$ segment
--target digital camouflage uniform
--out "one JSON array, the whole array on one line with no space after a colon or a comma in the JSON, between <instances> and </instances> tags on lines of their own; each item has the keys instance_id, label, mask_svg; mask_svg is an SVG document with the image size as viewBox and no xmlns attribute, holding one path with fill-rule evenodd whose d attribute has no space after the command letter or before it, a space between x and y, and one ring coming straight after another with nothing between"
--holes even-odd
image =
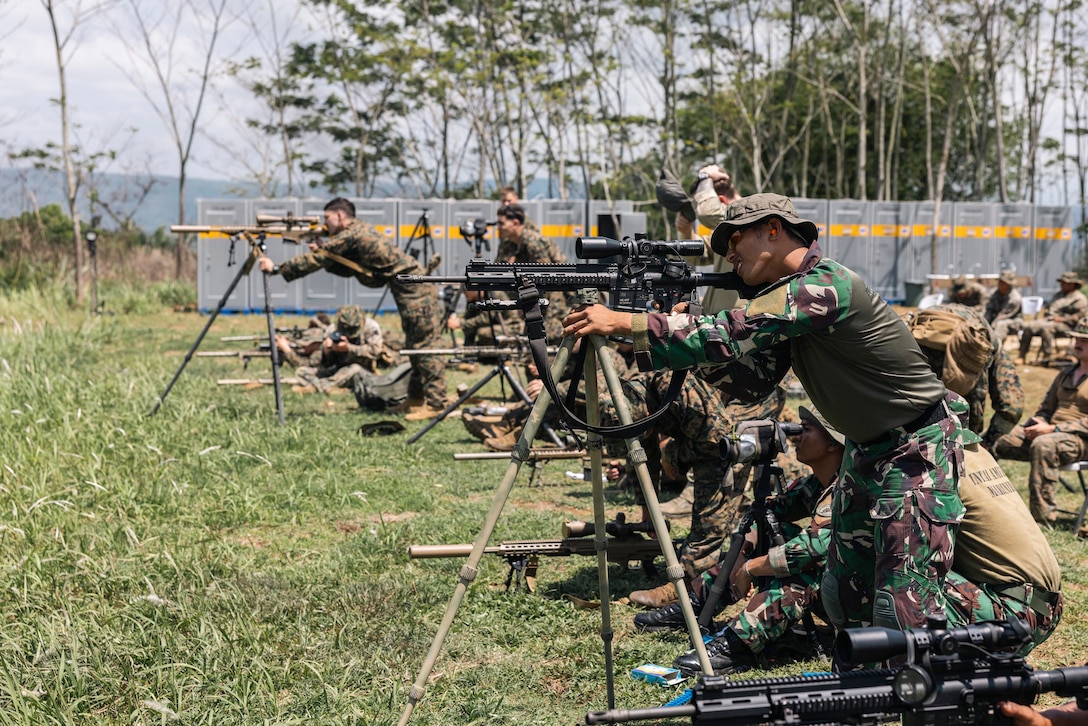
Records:
<instances>
[{"instance_id":1,"label":"digital camouflage uniform","mask_svg":"<svg viewBox=\"0 0 1088 726\"><path fill-rule=\"evenodd\" d=\"M1073 380L1077 363L1062 369L1055 378L1034 417L1058 426L1053 433L1038 436L1029 442L1025 436L1023 425L1018 425L994 444L994 454L1000 458L1031 462L1028 485L1030 513L1040 522L1053 522L1057 517L1056 490L1062 465L1084 459L1088 450L1088 377Z\"/></svg>"},{"instance_id":2,"label":"digital camouflage uniform","mask_svg":"<svg viewBox=\"0 0 1088 726\"><path fill-rule=\"evenodd\" d=\"M946 412L944 387L931 370L905 324L855 273L825 257L814 242L796 272L766 287L743 309L720 313L716 318L658 314L636 315L632 319L636 356L648 354L654 368L702 366L705 378L731 393L752 395L783 378L790 364L813 402L832 425L847 436L847 445L834 502L834 527L827 571L822 586L824 606L837 628L869 622L895 628L924 626L926 614L944 611L943 579L951 563L955 528L964 512L955 485L963 466L960 424Z\"/></svg>"},{"instance_id":3,"label":"digital camouflage uniform","mask_svg":"<svg viewBox=\"0 0 1088 726\"><path fill-rule=\"evenodd\" d=\"M400 249L372 226L354 218L346 228L330 238L317 252L311 251L280 264L277 271L289 282L322 268L339 277L353 277L364 286L372 288L389 287L399 311L407 348L437 348L444 324L443 311L436 286L432 283L410 284L400 282L396 276L400 274L424 275L424 270L417 260ZM411 356L412 374L409 392L409 398L423 401L432 408L441 409L446 406L446 387L443 359L439 356ZM360 273L326 256L321 252L328 252L352 261L363 269Z\"/></svg>"},{"instance_id":4,"label":"digital camouflage uniform","mask_svg":"<svg viewBox=\"0 0 1088 726\"><path fill-rule=\"evenodd\" d=\"M503 263L521 263L562 264L567 262L566 257L553 242L544 238L539 231L523 225L522 233L519 240L515 241L500 240L495 261ZM553 291L542 294L549 302L544 314L545 328L548 340L553 341L561 340L563 336L563 320L570 310L565 293L558 291Z\"/></svg>"},{"instance_id":5,"label":"digital camouflage uniform","mask_svg":"<svg viewBox=\"0 0 1088 726\"><path fill-rule=\"evenodd\" d=\"M1022 301L1022 295L1013 287L1008 294L1002 294L999 289L993 293L987 301L984 317L994 330L996 340L1002 345L1008 335L1020 332L1023 324Z\"/></svg>"},{"instance_id":6,"label":"digital camouflage uniform","mask_svg":"<svg viewBox=\"0 0 1088 726\"><path fill-rule=\"evenodd\" d=\"M1059 291L1045 305L1039 318L1023 324L1020 342L1020 357L1026 359L1033 337L1039 336L1041 340L1040 357L1047 358L1053 354L1055 336L1068 334L1088 312L1088 298L1078 289L1066 294Z\"/></svg>"},{"instance_id":7,"label":"digital camouflage uniform","mask_svg":"<svg viewBox=\"0 0 1088 726\"><path fill-rule=\"evenodd\" d=\"M969 307L957 304L941 304L930 307L926 311L945 311L955 313L972 324L983 328L991 341L990 351L991 361L982 371L974 387L964 395L970 408L968 428L981 436L984 443L989 446L1001 436L1012 430L1022 418L1025 395L1023 388L1012 359L1000 344L1000 340L979 312ZM946 352L920 345L935 373L940 375L945 363ZM989 425L983 434L987 397L989 396L994 412Z\"/></svg>"},{"instance_id":8,"label":"digital camouflage uniform","mask_svg":"<svg viewBox=\"0 0 1088 726\"><path fill-rule=\"evenodd\" d=\"M772 547L768 553L775 575L768 577L757 577L753 580L757 590L748 600L743 611L729 621L714 637L721 637L728 628L746 644L753 654L760 654L768 644L776 640L801 619L807 609L819 606L819 588L830 539L831 488L824 486L813 474L790 482L781 494L767 502L767 509L776 515L786 541L783 545ZM719 571L715 566L694 582L692 588L700 602L704 602ZM802 529L793 522L812 517L806 529Z\"/></svg>"}]
</instances>

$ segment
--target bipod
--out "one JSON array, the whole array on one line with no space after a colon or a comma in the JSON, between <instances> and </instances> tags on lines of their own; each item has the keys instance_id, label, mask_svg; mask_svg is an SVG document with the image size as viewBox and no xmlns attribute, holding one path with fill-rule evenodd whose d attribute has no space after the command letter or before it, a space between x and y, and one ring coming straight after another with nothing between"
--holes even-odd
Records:
<instances>
[{"instance_id":1,"label":"bipod","mask_svg":"<svg viewBox=\"0 0 1088 726\"><path fill-rule=\"evenodd\" d=\"M719 603L729 583L730 577L741 554L746 538L754 525L757 530L757 542L753 556L766 555L771 547L784 544L785 540L780 523L774 513L767 506L767 502L776 491L780 492L783 470L769 460L754 462L759 472L753 492L753 503L732 533L729 550L719 563L719 570L698 618L699 626L706 632L710 632L711 624ZM819 658L826 660L826 656L819 641L814 621L810 610L806 608L802 617L808 640Z\"/></svg>"},{"instance_id":2,"label":"bipod","mask_svg":"<svg viewBox=\"0 0 1088 726\"><path fill-rule=\"evenodd\" d=\"M410 236L405 244L404 251L412 257L420 256L420 261L426 269L429 260L428 253L434 254L434 244L430 229L428 217L428 210L424 210L416 223ZM389 289L386 285L374 309L372 316L377 317ZM418 240L422 240L422 248L417 250L412 244ZM428 269L425 274L431 274Z\"/></svg>"},{"instance_id":3,"label":"bipod","mask_svg":"<svg viewBox=\"0 0 1088 726\"><path fill-rule=\"evenodd\" d=\"M491 370L480 380L469 388L439 414L428 422L422 429L406 440L406 445L414 443L448 416L451 412L459 407L490 381L498 376L502 376L502 380L508 383L513 391L521 401L531 406L535 404L525 389L518 380L507 359L500 359ZM562 440L551 426L542 421L540 427L549 440L560 448L568 448L566 443Z\"/></svg>"},{"instance_id":4,"label":"bipod","mask_svg":"<svg viewBox=\"0 0 1088 726\"><path fill-rule=\"evenodd\" d=\"M248 233L232 235L230 259L233 259L234 247L239 237L244 236L250 247L250 253L224 293L215 310L211 315L198 336L186 354L182 363L162 393L158 398L154 407L148 416L154 416L187 365L242 278L252 270L254 264L266 250L265 234L261 233L255 238ZM264 285L265 311L268 324L274 387L279 422L282 426L285 421L281 386L279 373L280 363L278 349L275 345L275 329L270 302L268 273L262 273Z\"/></svg>"},{"instance_id":5,"label":"bipod","mask_svg":"<svg viewBox=\"0 0 1088 726\"><path fill-rule=\"evenodd\" d=\"M551 397L545 389L536 400L518 442L511 453L511 459L470 553L460 571L458 582L418 676L409 690L408 700L397 726L406 726L415 706L423 696L430 676L465 594L478 573L478 567L521 467L528 457L529 448L543 419ZM683 570L678 561L649 473L646 454L637 437L626 438L628 461L636 464L635 469L662 553L667 563L666 574L676 590L689 634L694 644L704 676L713 673L683 579ZM602 434L590 432L587 437L587 449L590 453L594 509L595 545L598 555L598 572L601 619L601 637L604 649L608 708L613 708L615 703L609 582L607 564L607 525L602 478L603 462L603 439ZM618 373L608 357L598 354L605 341L599 336L590 336L582 341L591 345L584 363L588 424L600 426L596 369L600 366L621 422L626 425L632 422L630 407L623 393ZM551 366L553 378L563 372L574 346L575 338L567 336ZM593 289L581 293L582 300L593 303L599 294Z\"/></svg>"}]
</instances>

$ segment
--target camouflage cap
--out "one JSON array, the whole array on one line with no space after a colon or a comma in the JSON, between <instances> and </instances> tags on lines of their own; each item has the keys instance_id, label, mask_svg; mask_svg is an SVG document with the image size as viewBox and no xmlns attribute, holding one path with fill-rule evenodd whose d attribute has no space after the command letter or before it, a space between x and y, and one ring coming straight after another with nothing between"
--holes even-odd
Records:
<instances>
[{"instance_id":1,"label":"camouflage cap","mask_svg":"<svg viewBox=\"0 0 1088 726\"><path fill-rule=\"evenodd\" d=\"M363 310L357 305L347 305L339 308L336 318L336 328L342 333L349 336L355 336L361 330L365 316Z\"/></svg>"},{"instance_id":2,"label":"camouflage cap","mask_svg":"<svg viewBox=\"0 0 1088 726\"><path fill-rule=\"evenodd\" d=\"M1088 338L1088 318L1082 318L1072 330L1067 334L1070 336L1076 338Z\"/></svg>"},{"instance_id":3,"label":"camouflage cap","mask_svg":"<svg viewBox=\"0 0 1088 726\"><path fill-rule=\"evenodd\" d=\"M1015 284L1016 276L1014 271L1010 270L1005 270L1000 273L999 278L999 282L1003 282L1011 285Z\"/></svg>"},{"instance_id":4,"label":"camouflage cap","mask_svg":"<svg viewBox=\"0 0 1088 726\"><path fill-rule=\"evenodd\" d=\"M968 279L966 275L961 274L954 279L950 285L954 288L958 288L965 287L968 283Z\"/></svg>"},{"instance_id":5,"label":"camouflage cap","mask_svg":"<svg viewBox=\"0 0 1088 726\"><path fill-rule=\"evenodd\" d=\"M1084 283L1075 271L1066 271L1056 280L1060 283L1065 283L1081 285Z\"/></svg>"},{"instance_id":6,"label":"camouflage cap","mask_svg":"<svg viewBox=\"0 0 1088 726\"><path fill-rule=\"evenodd\" d=\"M818 425L830 439L843 446L845 445L845 436L831 425L819 412L817 409L803 406L798 406L798 413L802 421L806 421Z\"/></svg>"},{"instance_id":7,"label":"camouflage cap","mask_svg":"<svg viewBox=\"0 0 1088 726\"><path fill-rule=\"evenodd\" d=\"M735 231L757 223L771 217L777 217L793 230L805 243L811 245L818 237L818 229L814 223L799 217L791 200L781 194L761 193L740 198L728 206L725 211L725 220L715 229L711 239L711 245L714 251L721 255L726 255L729 250L729 241Z\"/></svg>"}]
</instances>

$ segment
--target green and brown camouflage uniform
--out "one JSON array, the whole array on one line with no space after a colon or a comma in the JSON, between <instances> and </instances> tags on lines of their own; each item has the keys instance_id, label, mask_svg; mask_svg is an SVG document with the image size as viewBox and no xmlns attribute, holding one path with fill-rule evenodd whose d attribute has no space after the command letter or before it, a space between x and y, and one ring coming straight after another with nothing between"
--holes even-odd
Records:
<instances>
[{"instance_id":1,"label":"green and brown camouflage uniform","mask_svg":"<svg viewBox=\"0 0 1088 726\"><path fill-rule=\"evenodd\" d=\"M416 259L400 249L372 226L354 218L346 228L330 238L317 252L311 251L280 264L277 270L288 282L322 269L341 277L353 277L364 286L372 288L389 287L400 314L407 348L438 348L444 324L442 307L436 286L432 283L412 284L400 282L396 277L401 274L423 275L425 271ZM443 359L439 356L411 356L412 374L409 393L410 398L422 400L432 408L441 409L446 406L446 387ZM352 261L362 268L361 273L322 255L323 250Z\"/></svg>"},{"instance_id":2,"label":"green and brown camouflage uniform","mask_svg":"<svg viewBox=\"0 0 1088 726\"><path fill-rule=\"evenodd\" d=\"M743 309L720 313L716 318L661 314L635 315L632 322L636 355L647 356L655 368L703 367L706 379L730 393L755 397L782 378L791 365L815 405L832 425L848 437L834 502L832 543L821 591L825 609L838 628L869 623L896 628L924 626L926 615L945 611L944 578L950 568L956 527L964 511L957 492L957 479L962 469L962 430L943 402L947 391L932 371L903 321L854 272L823 256L818 244L813 243L797 271L766 287Z\"/></svg>"},{"instance_id":3,"label":"green and brown camouflage uniform","mask_svg":"<svg viewBox=\"0 0 1088 726\"><path fill-rule=\"evenodd\" d=\"M538 230L523 225L522 234L517 241L500 240L495 261L502 263L564 264L568 260L555 243L544 238ZM563 321L570 309L566 296L563 292L553 291L542 294L549 302L544 313L545 328L548 341L558 341L562 339Z\"/></svg>"},{"instance_id":4,"label":"green and brown camouflage uniform","mask_svg":"<svg viewBox=\"0 0 1088 726\"><path fill-rule=\"evenodd\" d=\"M1019 333L1023 325L1022 295L1013 287L1007 295L1003 294L998 290L993 293L987 301L984 317L994 330L996 340L1002 344L1009 334Z\"/></svg>"}]
</instances>

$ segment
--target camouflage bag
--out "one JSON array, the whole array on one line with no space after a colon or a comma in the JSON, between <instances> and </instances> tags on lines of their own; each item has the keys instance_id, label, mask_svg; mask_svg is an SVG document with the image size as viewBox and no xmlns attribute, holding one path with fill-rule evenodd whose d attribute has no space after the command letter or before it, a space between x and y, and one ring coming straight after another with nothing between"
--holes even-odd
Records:
<instances>
[{"instance_id":1,"label":"camouflage bag","mask_svg":"<svg viewBox=\"0 0 1088 726\"><path fill-rule=\"evenodd\" d=\"M365 370L357 374L353 382L353 393L361 409L384 411L395 407L407 400L409 392L409 383L412 371L410 362L404 362L381 376Z\"/></svg>"}]
</instances>

